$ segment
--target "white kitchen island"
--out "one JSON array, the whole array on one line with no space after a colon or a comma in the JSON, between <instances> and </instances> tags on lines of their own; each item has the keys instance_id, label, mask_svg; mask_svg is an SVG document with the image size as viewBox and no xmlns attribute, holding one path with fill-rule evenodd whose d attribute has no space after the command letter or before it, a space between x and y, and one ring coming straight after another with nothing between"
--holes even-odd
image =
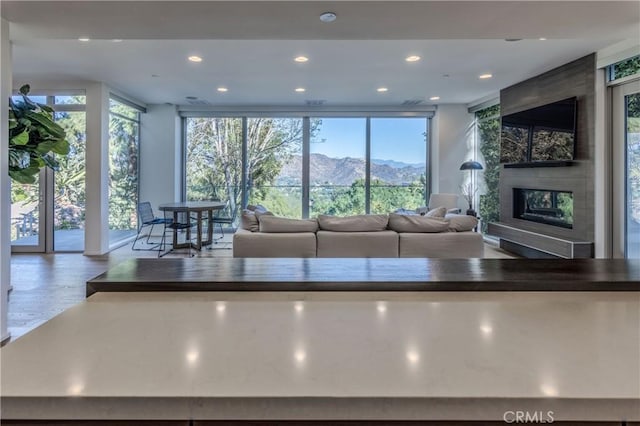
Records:
<instances>
[{"instance_id":1,"label":"white kitchen island","mask_svg":"<svg viewBox=\"0 0 640 426\"><path fill-rule=\"evenodd\" d=\"M563 421L640 421L640 293L634 292L483 292L324 293L296 292L265 293L193 292L112 293L96 294L0 350L2 411L3 424L13 419L118 420L423 420L495 421L501 424L509 412L524 411Z\"/></svg>"}]
</instances>

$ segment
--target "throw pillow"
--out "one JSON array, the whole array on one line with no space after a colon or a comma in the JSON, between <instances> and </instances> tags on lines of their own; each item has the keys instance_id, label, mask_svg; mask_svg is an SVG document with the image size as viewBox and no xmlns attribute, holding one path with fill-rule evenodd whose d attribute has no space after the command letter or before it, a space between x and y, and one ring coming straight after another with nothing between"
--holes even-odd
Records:
<instances>
[{"instance_id":1,"label":"throw pillow","mask_svg":"<svg viewBox=\"0 0 640 426\"><path fill-rule=\"evenodd\" d=\"M273 216L275 215L271 212L264 210L258 210L258 209L254 211L254 213L258 221L259 222L263 216Z\"/></svg>"},{"instance_id":2,"label":"throw pillow","mask_svg":"<svg viewBox=\"0 0 640 426\"><path fill-rule=\"evenodd\" d=\"M329 231L340 232L373 232L386 230L388 223L388 215L360 215L341 217L326 215L318 215L318 222L320 229Z\"/></svg>"},{"instance_id":3,"label":"throw pillow","mask_svg":"<svg viewBox=\"0 0 640 426\"><path fill-rule=\"evenodd\" d=\"M241 228L253 232L259 231L259 224L258 219L254 211L246 209L242 211L241 218Z\"/></svg>"},{"instance_id":4,"label":"throw pillow","mask_svg":"<svg viewBox=\"0 0 640 426\"><path fill-rule=\"evenodd\" d=\"M445 217L445 221L449 223L449 231L460 232L472 231L476 227L478 223L478 219L476 217L468 215L452 214L447 214Z\"/></svg>"},{"instance_id":5,"label":"throw pillow","mask_svg":"<svg viewBox=\"0 0 640 426\"><path fill-rule=\"evenodd\" d=\"M310 232L315 233L318 229L318 224L316 219L293 219L273 216L271 215L263 215L259 221L259 226L260 232L269 233L293 233Z\"/></svg>"},{"instance_id":6,"label":"throw pillow","mask_svg":"<svg viewBox=\"0 0 640 426\"><path fill-rule=\"evenodd\" d=\"M428 211L425 214L426 217L443 218L444 218L447 213L447 208L443 206L441 206Z\"/></svg>"},{"instance_id":7,"label":"throw pillow","mask_svg":"<svg viewBox=\"0 0 640 426\"><path fill-rule=\"evenodd\" d=\"M400 233L436 233L449 231L449 223L439 218L416 215L401 215L392 213L389 217L389 227L390 229Z\"/></svg>"}]
</instances>

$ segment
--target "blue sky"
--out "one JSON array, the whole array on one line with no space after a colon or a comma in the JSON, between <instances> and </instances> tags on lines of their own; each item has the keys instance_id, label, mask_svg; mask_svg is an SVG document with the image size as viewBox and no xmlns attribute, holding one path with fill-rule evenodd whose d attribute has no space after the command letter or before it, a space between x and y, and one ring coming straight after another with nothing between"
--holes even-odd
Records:
<instances>
[{"instance_id":1,"label":"blue sky","mask_svg":"<svg viewBox=\"0 0 640 426\"><path fill-rule=\"evenodd\" d=\"M426 129L426 118L371 118L371 158L398 161L406 163L425 163L426 147L424 136ZM311 144L311 153L318 153L337 158L348 157L365 158L366 118L323 118L320 130ZM327 139L324 143L313 142L322 139Z\"/></svg>"}]
</instances>

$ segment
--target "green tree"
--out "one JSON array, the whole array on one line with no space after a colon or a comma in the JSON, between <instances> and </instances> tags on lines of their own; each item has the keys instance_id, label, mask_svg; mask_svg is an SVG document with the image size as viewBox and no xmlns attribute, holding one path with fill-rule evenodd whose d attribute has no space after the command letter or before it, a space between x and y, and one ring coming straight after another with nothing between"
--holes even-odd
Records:
<instances>
[{"instance_id":1,"label":"green tree","mask_svg":"<svg viewBox=\"0 0 640 426\"><path fill-rule=\"evenodd\" d=\"M237 206L241 205L242 153L242 120L238 118L209 118L203 117L187 119L187 199L192 200L215 199L229 200L231 210L235 211ZM283 212L287 214L289 202L274 193L272 187L284 164L293 153L301 152L302 120L266 118L256 118L247 120L248 159L247 164L248 196L251 201L265 200L278 201L273 204Z\"/></svg>"},{"instance_id":2,"label":"green tree","mask_svg":"<svg viewBox=\"0 0 640 426\"><path fill-rule=\"evenodd\" d=\"M110 137L109 142L109 230L131 230L136 228L137 220L138 186L139 125L138 120L139 111L132 108L111 99L109 130Z\"/></svg>"},{"instance_id":3,"label":"green tree","mask_svg":"<svg viewBox=\"0 0 640 426\"><path fill-rule=\"evenodd\" d=\"M640 55L639 55L617 63L611 66L612 71L611 74L611 79L613 80L622 78L640 73Z\"/></svg>"},{"instance_id":4,"label":"green tree","mask_svg":"<svg viewBox=\"0 0 640 426\"><path fill-rule=\"evenodd\" d=\"M488 223L499 221L500 204L499 199L500 153L500 106L496 105L476 112L477 125L477 129L479 140L479 148L484 160L484 168L483 172L484 182L484 194L480 195L479 212L483 219L482 224L482 231L486 233Z\"/></svg>"}]
</instances>

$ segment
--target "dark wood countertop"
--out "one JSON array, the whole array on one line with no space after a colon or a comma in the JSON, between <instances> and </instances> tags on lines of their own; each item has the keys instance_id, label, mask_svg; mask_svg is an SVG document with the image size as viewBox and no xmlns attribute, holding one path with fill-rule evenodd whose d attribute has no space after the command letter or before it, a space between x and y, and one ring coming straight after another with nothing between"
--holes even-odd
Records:
<instances>
[{"instance_id":1,"label":"dark wood countertop","mask_svg":"<svg viewBox=\"0 0 640 426\"><path fill-rule=\"evenodd\" d=\"M375 259L353 259L231 258L155 259L139 258L129 260L88 281L86 287L87 297L96 292L159 291L640 291L640 261L619 259Z\"/></svg>"}]
</instances>

